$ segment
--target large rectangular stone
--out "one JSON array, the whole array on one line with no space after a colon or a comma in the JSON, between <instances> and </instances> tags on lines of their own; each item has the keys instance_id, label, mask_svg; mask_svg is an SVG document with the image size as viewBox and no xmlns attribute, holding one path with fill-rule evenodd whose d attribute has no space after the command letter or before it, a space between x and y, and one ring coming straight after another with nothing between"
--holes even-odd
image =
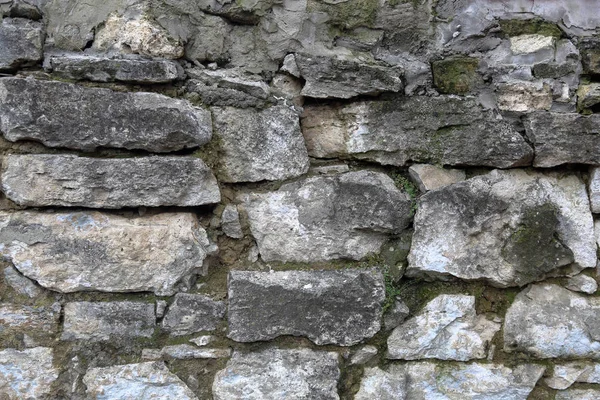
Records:
<instances>
[{"instance_id":1,"label":"large rectangular stone","mask_svg":"<svg viewBox=\"0 0 600 400\"><path fill-rule=\"evenodd\" d=\"M135 92L118 92L102 88L89 88L69 83L17 78L2 78L0 82L0 130L9 141L36 140L50 147L63 147L91 151L101 147L135 149L141 149L154 152L166 152L201 146L210 141L212 133L211 114L206 110L194 107L188 101L172 98L154 93Z\"/></svg>"},{"instance_id":2,"label":"large rectangular stone","mask_svg":"<svg viewBox=\"0 0 600 400\"><path fill-rule=\"evenodd\" d=\"M208 241L204 230L193 213L164 213L139 217L128 217L92 211L88 212L66 212L52 213L30 212L0 212L0 254L12 262L21 273L46 288L61 292L92 291L115 292L128 292L151 291L159 295L171 295L186 282L186 277L199 271L207 254Z\"/></svg>"},{"instance_id":3,"label":"large rectangular stone","mask_svg":"<svg viewBox=\"0 0 600 400\"><path fill-rule=\"evenodd\" d=\"M229 273L228 292L229 306L228 311L229 331L228 338L241 342L264 341L283 335L306 336L318 345L331 344L350 346L376 334L381 326L382 305L385 295L383 277L379 271L373 270L348 269L335 271L297 271L263 272L233 271Z\"/></svg>"},{"instance_id":4,"label":"large rectangular stone","mask_svg":"<svg viewBox=\"0 0 600 400\"><path fill-rule=\"evenodd\" d=\"M153 207L164 206L195 206L220 202L220 192L216 179L211 171L201 159L190 157L155 157L107 159L78 157L70 155L10 155L5 158L2 176L2 190L10 200L25 206L55 206L105 208L113 209L117 208L147 206Z\"/></svg>"}]
</instances>

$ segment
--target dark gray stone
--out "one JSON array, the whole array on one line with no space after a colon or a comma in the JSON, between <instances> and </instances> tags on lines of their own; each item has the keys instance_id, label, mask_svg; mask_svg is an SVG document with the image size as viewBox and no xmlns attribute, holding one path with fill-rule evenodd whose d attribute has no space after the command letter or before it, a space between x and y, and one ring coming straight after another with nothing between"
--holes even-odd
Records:
<instances>
[{"instance_id":1,"label":"dark gray stone","mask_svg":"<svg viewBox=\"0 0 600 400\"><path fill-rule=\"evenodd\" d=\"M2 176L2 190L9 199L21 205L32 206L57 206L101 208L115 208L149 206L153 207L170 205L179 206L195 206L220 202L220 194L217 182L211 171L201 159L190 157L152 157L111 159L89 158L66 155L10 155L5 158Z\"/></svg>"},{"instance_id":2,"label":"dark gray stone","mask_svg":"<svg viewBox=\"0 0 600 400\"><path fill-rule=\"evenodd\" d=\"M55 75L63 78L77 80L87 80L101 82L115 82L113 81L140 83L166 83L184 78L184 71L180 64L171 60L127 59L115 59L74 55L67 56L49 56L45 62L45 68L49 70Z\"/></svg>"},{"instance_id":3,"label":"dark gray stone","mask_svg":"<svg viewBox=\"0 0 600 400\"><path fill-rule=\"evenodd\" d=\"M13 70L23 66L28 66L33 65L41 61L43 54L42 50L44 40L43 23L19 18L6 18L1 20L0 27L0 71L5 70Z\"/></svg>"},{"instance_id":4,"label":"dark gray stone","mask_svg":"<svg viewBox=\"0 0 600 400\"><path fill-rule=\"evenodd\" d=\"M202 331L211 331L215 330L225 314L225 303L221 301L215 301L204 295L195 294L177 293L174 302L170 305L166 314L162 322L162 328L174 336L179 336L191 334Z\"/></svg>"},{"instance_id":5,"label":"dark gray stone","mask_svg":"<svg viewBox=\"0 0 600 400\"><path fill-rule=\"evenodd\" d=\"M564 164L600 164L600 154L597 150L600 146L600 115L583 116L575 113L562 113L541 112L528 115L524 122L527 134L535 149L534 167L551 167Z\"/></svg>"},{"instance_id":6,"label":"dark gray stone","mask_svg":"<svg viewBox=\"0 0 600 400\"><path fill-rule=\"evenodd\" d=\"M336 271L302 271L260 272L232 271L229 276L228 291L229 305L228 312L229 332L228 337L239 342L247 342L269 340L283 335L306 336L318 345L331 344L350 346L374 335L379 331L381 324L382 305L385 295L383 278L380 272L373 270L348 269Z\"/></svg>"},{"instance_id":7,"label":"dark gray stone","mask_svg":"<svg viewBox=\"0 0 600 400\"><path fill-rule=\"evenodd\" d=\"M38 141L49 147L64 147L88 151L92 151L100 147L109 147L146 150L156 152L166 152L201 146L210 141L212 133L211 117L209 111L194 107L188 101L175 99L154 93L129 93L100 88L88 88L68 83L17 78L2 78L0 82L0 130L8 141L27 140Z\"/></svg>"}]
</instances>

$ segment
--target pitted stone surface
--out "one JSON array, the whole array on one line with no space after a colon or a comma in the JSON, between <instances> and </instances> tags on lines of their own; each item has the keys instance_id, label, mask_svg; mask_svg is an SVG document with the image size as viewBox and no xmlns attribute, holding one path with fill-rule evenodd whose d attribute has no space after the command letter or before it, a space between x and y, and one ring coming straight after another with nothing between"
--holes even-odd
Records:
<instances>
[{"instance_id":1,"label":"pitted stone surface","mask_svg":"<svg viewBox=\"0 0 600 400\"><path fill-rule=\"evenodd\" d=\"M315 399L332 400L338 400L337 386L340 375L337 352L314 351L309 349L285 349L269 348L256 352L249 352L235 351L224 369L216 374L213 384L213 396L215 400L245 399L250 400L276 400L280 399L293 400Z\"/></svg>"},{"instance_id":2,"label":"pitted stone surface","mask_svg":"<svg viewBox=\"0 0 600 400\"><path fill-rule=\"evenodd\" d=\"M9 266L4 269L4 280L16 293L27 296L30 298L34 298L42 293L42 289L37 286L33 281L28 278L24 276L13 267L15 266Z\"/></svg>"},{"instance_id":3,"label":"pitted stone surface","mask_svg":"<svg viewBox=\"0 0 600 400\"><path fill-rule=\"evenodd\" d=\"M446 360L467 361L473 359L481 359L487 357L487 349L494 336L500 329L500 324L489 320L483 315L476 315L475 308L475 297L463 295L440 295L431 301L414 317L406 321L396 328L388 338L388 358L395 359L413 360L431 358Z\"/></svg>"},{"instance_id":4,"label":"pitted stone surface","mask_svg":"<svg viewBox=\"0 0 600 400\"><path fill-rule=\"evenodd\" d=\"M52 384L58 379L59 373L59 369L53 366L53 351L51 348L39 347L34 348L21 351L14 349L6 349L0 350L0 396L9 400L26 399L41 399L51 394L52 389Z\"/></svg>"},{"instance_id":5,"label":"pitted stone surface","mask_svg":"<svg viewBox=\"0 0 600 400\"><path fill-rule=\"evenodd\" d=\"M229 304L228 311L229 332L227 337L240 342L247 342L268 340L284 335L305 336L318 345L331 344L350 346L376 334L381 328L382 305L385 295L384 281L381 273L375 270L364 270L351 269L335 271L305 271L259 272L231 271L229 276L228 293Z\"/></svg>"},{"instance_id":6,"label":"pitted stone surface","mask_svg":"<svg viewBox=\"0 0 600 400\"><path fill-rule=\"evenodd\" d=\"M596 151L600 144L600 115L585 116L574 113L534 113L529 115L524 122L527 134L536 151L534 162L535 167L552 167L565 164L589 164L596 165L600 163L600 153Z\"/></svg>"},{"instance_id":7,"label":"pitted stone surface","mask_svg":"<svg viewBox=\"0 0 600 400\"><path fill-rule=\"evenodd\" d=\"M5 70L12 70L20 67L33 65L41 61L43 54L42 50L44 41L43 23L20 18L5 18L0 21L0 71Z\"/></svg>"},{"instance_id":8,"label":"pitted stone surface","mask_svg":"<svg viewBox=\"0 0 600 400\"><path fill-rule=\"evenodd\" d=\"M18 332L24 333L33 336L46 336L55 334L59 328L60 306L57 302L56 307L38 307L9 304L0 303L0 338L5 338Z\"/></svg>"},{"instance_id":9,"label":"pitted stone surface","mask_svg":"<svg viewBox=\"0 0 600 400\"><path fill-rule=\"evenodd\" d=\"M310 177L296 182L283 185L278 191L266 193L251 193L241 197L248 215L252 234L256 240L262 259L266 261L288 261L311 262L343 258L360 259L371 253L377 253L387 238L387 234L398 234L409 225L411 202L407 194L395 187L393 180L383 173L368 171L357 171L338 175Z\"/></svg>"},{"instance_id":10,"label":"pitted stone surface","mask_svg":"<svg viewBox=\"0 0 600 400\"><path fill-rule=\"evenodd\" d=\"M415 227L406 275L445 279L451 276L469 280L484 280L497 287L520 286L541 279L548 274L561 274L561 268L568 267L569 273L595 267L596 263L593 223L584 183L574 175L547 174L517 170L504 171L496 170L488 174L476 177L426 194L420 198L414 223Z\"/></svg>"},{"instance_id":11,"label":"pitted stone surface","mask_svg":"<svg viewBox=\"0 0 600 400\"><path fill-rule=\"evenodd\" d=\"M215 330L225 314L225 303L220 301L215 301L204 295L180 293L175 295L175 301L170 305L166 314L162 322L162 327L172 335L177 336L186 335L202 331L210 331Z\"/></svg>"},{"instance_id":12,"label":"pitted stone surface","mask_svg":"<svg viewBox=\"0 0 600 400\"><path fill-rule=\"evenodd\" d=\"M117 208L147 206L195 206L220 202L220 191L216 180L211 171L201 159L190 157L148 157L111 159L87 158L68 155L9 155L4 160L4 167L2 175L2 189L7 197L18 204L26 206L55 206L105 208L113 209Z\"/></svg>"},{"instance_id":13,"label":"pitted stone surface","mask_svg":"<svg viewBox=\"0 0 600 400\"><path fill-rule=\"evenodd\" d=\"M93 342L104 342L112 340L124 340L138 338L148 338L153 335L156 324L156 318L154 304L149 303L122 301L123 302L75 302L67 303L64 308L64 327L61 339L66 341L81 340Z\"/></svg>"},{"instance_id":14,"label":"pitted stone surface","mask_svg":"<svg viewBox=\"0 0 600 400\"><path fill-rule=\"evenodd\" d=\"M48 213L23 211L10 213L0 211L0 254L12 262L22 274L34 280L44 287L61 292L89 291L120 292L152 291L159 295L173 295L182 279L191 274L200 272L209 245L206 233L192 213L164 213L139 217L127 217L97 212L69 212Z\"/></svg>"},{"instance_id":15,"label":"pitted stone surface","mask_svg":"<svg viewBox=\"0 0 600 400\"><path fill-rule=\"evenodd\" d=\"M38 141L49 147L64 147L88 151L92 151L100 147L107 147L148 150L154 152L166 152L196 147L206 144L211 138L212 132L211 117L208 111L195 107L185 100L174 99L159 94L139 92L134 93L118 92L102 88L89 88L69 83L18 78L1 78L0 83L0 130L6 139L11 141L26 140Z\"/></svg>"},{"instance_id":16,"label":"pitted stone surface","mask_svg":"<svg viewBox=\"0 0 600 400\"><path fill-rule=\"evenodd\" d=\"M264 110L238 109L230 107L222 108L213 107L215 130L214 134L220 150L218 165L216 172L220 180L226 182L253 182L265 180L284 180L305 174L309 167L309 160L299 124L299 118L296 112L286 106L276 106Z\"/></svg>"},{"instance_id":17,"label":"pitted stone surface","mask_svg":"<svg viewBox=\"0 0 600 400\"><path fill-rule=\"evenodd\" d=\"M306 107L303 116L303 131L307 144L309 155L320 158L347 157L372 161L387 165L405 166L409 161L444 165L472 165L504 168L529 165L533 157L533 150L510 124L488 111L484 111L472 100L449 96L428 97L416 96L387 101L358 102L339 107L314 105Z\"/></svg>"},{"instance_id":18,"label":"pitted stone surface","mask_svg":"<svg viewBox=\"0 0 600 400\"><path fill-rule=\"evenodd\" d=\"M83 382L86 386L88 398L99 399L166 399L189 400L199 400L192 391L174 374L170 372L163 362L144 362L144 363L120 365L102 368L93 368L88 370L83 378Z\"/></svg>"},{"instance_id":19,"label":"pitted stone surface","mask_svg":"<svg viewBox=\"0 0 600 400\"><path fill-rule=\"evenodd\" d=\"M504 329L504 351L522 351L539 358L583 358L600 359L600 338L598 334L600 327L600 302L597 298L580 295L554 284L538 284L525 289L518 295L506 314Z\"/></svg>"}]
</instances>

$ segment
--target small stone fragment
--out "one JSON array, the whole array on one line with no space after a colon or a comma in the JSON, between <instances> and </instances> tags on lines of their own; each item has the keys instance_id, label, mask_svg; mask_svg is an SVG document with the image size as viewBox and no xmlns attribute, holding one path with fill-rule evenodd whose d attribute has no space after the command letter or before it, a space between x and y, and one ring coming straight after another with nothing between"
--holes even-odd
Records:
<instances>
[{"instance_id":1,"label":"small stone fragment","mask_svg":"<svg viewBox=\"0 0 600 400\"><path fill-rule=\"evenodd\" d=\"M175 295L175 299L168 309L167 313L162 322L162 328L174 336L179 336L186 335L202 331L211 331L215 330L225 314L225 303L221 301L215 301L206 296L197 294L179 293Z\"/></svg>"},{"instance_id":2,"label":"small stone fragment","mask_svg":"<svg viewBox=\"0 0 600 400\"><path fill-rule=\"evenodd\" d=\"M4 269L4 280L16 293L27 296L30 298L38 297L42 292L42 291L33 281L22 275L12 266L9 266ZM0 230L1 233L1 227Z\"/></svg>"},{"instance_id":3,"label":"small stone fragment","mask_svg":"<svg viewBox=\"0 0 600 400\"><path fill-rule=\"evenodd\" d=\"M340 375L337 352L316 351L308 349L286 349L268 348L257 352L250 352L234 351L233 355L223 370L217 372L213 384L213 396L215 400L226 400L242 398L246 400L273 400L338 399L337 386Z\"/></svg>"},{"instance_id":4,"label":"small stone fragment","mask_svg":"<svg viewBox=\"0 0 600 400\"><path fill-rule=\"evenodd\" d=\"M190 339L190 343L191 342L198 346L202 347L207 345L215 340L214 336L207 335L203 335L196 338Z\"/></svg>"},{"instance_id":5,"label":"small stone fragment","mask_svg":"<svg viewBox=\"0 0 600 400\"><path fill-rule=\"evenodd\" d=\"M504 328L504 351L510 352L515 351L525 352L537 358L581 358L600 359L600 343L597 333L600 328L600 299L580 295L554 284L537 284L531 286L519 293L506 313Z\"/></svg>"},{"instance_id":6,"label":"small stone fragment","mask_svg":"<svg viewBox=\"0 0 600 400\"><path fill-rule=\"evenodd\" d=\"M545 379L545 383L550 387L554 389L561 390L569 388L573 384L577 382L579 383L600 384L600 365L581 361L583 362L573 362L562 365L555 365L549 377Z\"/></svg>"},{"instance_id":7,"label":"small stone fragment","mask_svg":"<svg viewBox=\"0 0 600 400\"><path fill-rule=\"evenodd\" d=\"M228 204L223 211L221 218L221 227L225 235L231 238L237 239L241 239L244 235L241 227L239 214L237 208L234 204Z\"/></svg>"},{"instance_id":8,"label":"small stone fragment","mask_svg":"<svg viewBox=\"0 0 600 400\"><path fill-rule=\"evenodd\" d=\"M568 289L573 291L580 292L588 294L592 294L596 292L598 288L598 285L595 279L589 276L582 274L580 274L573 277L569 278L565 286Z\"/></svg>"},{"instance_id":9,"label":"small stone fragment","mask_svg":"<svg viewBox=\"0 0 600 400\"><path fill-rule=\"evenodd\" d=\"M390 330L395 328L401 323L410 315L410 311L408 307L400 298L396 298L391 308L385 313L384 318L384 326L386 330Z\"/></svg>"},{"instance_id":10,"label":"small stone fragment","mask_svg":"<svg viewBox=\"0 0 600 400\"><path fill-rule=\"evenodd\" d=\"M156 303L156 314L157 318L163 318L165 314L166 309L168 305L168 303L164 300L157 300Z\"/></svg>"},{"instance_id":11,"label":"small stone fragment","mask_svg":"<svg viewBox=\"0 0 600 400\"><path fill-rule=\"evenodd\" d=\"M37 337L45 337L53 335L59 330L60 306L57 302L55 307L36 307L12 304L0 303L0 339L8 337L18 332L25 333Z\"/></svg>"},{"instance_id":12,"label":"small stone fragment","mask_svg":"<svg viewBox=\"0 0 600 400\"><path fill-rule=\"evenodd\" d=\"M45 398L51 394L52 390L52 385L57 379L59 375L59 370L53 366L53 351L51 348L37 347L21 351L13 349L8 349L0 350L0 396L9 400L15 399L40 399Z\"/></svg>"},{"instance_id":13,"label":"small stone fragment","mask_svg":"<svg viewBox=\"0 0 600 400\"><path fill-rule=\"evenodd\" d=\"M295 55L293 54L289 54L284 57L282 68L281 66L281 71L286 72L291 75L297 78L300 78L301 74L296 63Z\"/></svg>"},{"instance_id":14,"label":"small stone fragment","mask_svg":"<svg viewBox=\"0 0 600 400\"><path fill-rule=\"evenodd\" d=\"M0 21L0 71L13 70L21 67L34 65L42 60L43 54L44 33L42 23L20 18L5 18Z\"/></svg>"},{"instance_id":15,"label":"small stone fragment","mask_svg":"<svg viewBox=\"0 0 600 400\"><path fill-rule=\"evenodd\" d=\"M220 150L217 171L220 181L229 182L254 182L264 180L284 180L305 174L309 167L309 160L299 124L299 118L296 112L286 106L275 106L263 110L227 108L213 108L213 114L215 129L214 134Z\"/></svg>"},{"instance_id":16,"label":"small stone fragment","mask_svg":"<svg viewBox=\"0 0 600 400\"><path fill-rule=\"evenodd\" d=\"M297 271L263 272L230 271L228 285L228 297L229 301L228 314L229 330L228 337L238 342L248 342L268 340L284 335L305 336L318 345L331 344L350 346L374 335L380 330L381 323L382 305L385 294L383 278L380 272L373 270L346 269L337 271Z\"/></svg>"},{"instance_id":17,"label":"small stone fragment","mask_svg":"<svg viewBox=\"0 0 600 400\"><path fill-rule=\"evenodd\" d=\"M0 254L13 263L20 273L46 288L67 293L80 291L127 292L152 291L159 295L172 295L183 284L184 278L194 273L203 273L202 264L208 253L209 244L204 229L199 226L196 216L191 213L164 213L139 217L129 217L97 212L64 212L52 213L21 211L15 212L0 212Z\"/></svg>"},{"instance_id":18,"label":"small stone fragment","mask_svg":"<svg viewBox=\"0 0 600 400\"><path fill-rule=\"evenodd\" d=\"M463 95L469 93L479 84L484 82L477 72L479 61L478 59L469 57L461 57L459 58L450 58L432 62L432 69L434 84L440 93L449 94L456 94Z\"/></svg>"},{"instance_id":19,"label":"small stone fragment","mask_svg":"<svg viewBox=\"0 0 600 400\"><path fill-rule=\"evenodd\" d=\"M377 347L369 345L365 345L360 348L351 356L350 361L350 365L362 365L366 363L374 357L378 352Z\"/></svg>"},{"instance_id":20,"label":"small stone fragment","mask_svg":"<svg viewBox=\"0 0 600 400\"><path fill-rule=\"evenodd\" d=\"M118 92L103 88L89 88L69 83L18 78L1 78L0 83L0 130L8 141L35 140L49 147L64 147L87 151L93 151L100 147L107 147L131 149L141 149L153 152L167 152L202 146L210 141L212 134L211 114L206 110L195 107L185 100L175 99L155 93L135 92Z\"/></svg>"},{"instance_id":21,"label":"small stone fragment","mask_svg":"<svg viewBox=\"0 0 600 400\"><path fill-rule=\"evenodd\" d=\"M600 103L600 83L592 83L588 84L584 84L580 85L577 93L578 103L578 110L582 110L589 109L593 107L597 107Z\"/></svg>"},{"instance_id":22,"label":"small stone fragment","mask_svg":"<svg viewBox=\"0 0 600 400\"><path fill-rule=\"evenodd\" d=\"M580 49L582 58L583 70L584 74L595 75L600 75L600 39L597 37L587 37L582 40L580 44Z\"/></svg>"},{"instance_id":23,"label":"small stone fragment","mask_svg":"<svg viewBox=\"0 0 600 400\"><path fill-rule=\"evenodd\" d=\"M92 342L98 342L116 340L125 340L137 338L148 338L153 335L156 323L154 304L150 303L132 302L125 301L123 302L75 302L67 303L64 308L64 327L61 339L66 341L81 340Z\"/></svg>"},{"instance_id":24,"label":"small stone fragment","mask_svg":"<svg viewBox=\"0 0 600 400\"><path fill-rule=\"evenodd\" d=\"M409 174L418 185L421 192L424 193L428 191L433 190L461 181L466 179L466 174L464 170L454 169L447 169L428 164L414 164L409 169Z\"/></svg>"},{"instance_id":25,"label":"small stone fragment","mask_svg":"<svg viewBox=\"0 0 600 400\"><path fill-rule=\"evenodd\" d=\"M499 84L497 89L498 93L498 107L500 110L520 112L528 112L540 110L550 110L553 100L551 88L548 84L524 82L515 82Z\"/></svg>"},{"instance_id":26,"label":"small stone fragment","mask_svg":"<svg viewBox=\"0 0 600 400\"><path fill-rule=\"evenodd\" d=\"M99 399L161 399L198 400L193 392L174 374L170 372L163 362L144 362L144 363L120 365L102 368L94 368L87 370L82 382L86 385L88 398Z\"/></svg>"},{"instance_id":27,"label":"small stone fragment","mask_svg":"<svg viewBox=\"0 0 600 400\"><path fill-rule=\"evenodd\" d=\"M446 360L467 361L473 359L484 359L487 355L487 348L494 336L501 329L501 324L489 320L483 315L476 315L475 308L475 297L462 295L440 295L428 303L423 310L396 328L388 339L388 358L410 360L432 358Z\"/></svg>"},{"instance_id":28,"label":"small stone fragment","mask_svg":"<svg viewBox=\"0 0 600 400\"><path fill-rule=\"evenodd\" d=\"M231 349L227 348L220 349L216 348L199 348L195 346L186 344L166 346L161 350L161 355L165 357L184 360L191 359L207 359L226 358L231 356Z\"/></svg>"},{"instance_id":29,"label":"small stone fragment","mask_svg":"<svg viewBox=\"0 0 600 400\"><path fill-rule=\"evenodd\" d=\"M117 209L126 207L191 206L218 203L220 199L220 192L216 179L211 171L201 159L193 157L148 157L109 159L79 157L70 155L35 155L10 155L4 158L2 178L2 190L8 198L20 205L36 207L52 206L80 207Z\"/></svg>"}]
</instances>

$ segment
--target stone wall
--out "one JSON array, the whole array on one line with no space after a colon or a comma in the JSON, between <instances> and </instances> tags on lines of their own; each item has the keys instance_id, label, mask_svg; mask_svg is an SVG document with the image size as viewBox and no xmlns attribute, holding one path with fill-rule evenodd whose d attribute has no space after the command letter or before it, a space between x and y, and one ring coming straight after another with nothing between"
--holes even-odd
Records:
<instances>
[{"instance_id":1,"label":"stone wall","mask_svg":"<svg viewBox=\"0 0 600 400\"><path fill-rule=\"evenodd\" d=\"M0 154L2 159L0 213L0 399L410 399L599 399L600 393L600 305L596 274L600 204L600 8L595 0L102 0L0 0Z\"/></svg>"}]
</instances>

